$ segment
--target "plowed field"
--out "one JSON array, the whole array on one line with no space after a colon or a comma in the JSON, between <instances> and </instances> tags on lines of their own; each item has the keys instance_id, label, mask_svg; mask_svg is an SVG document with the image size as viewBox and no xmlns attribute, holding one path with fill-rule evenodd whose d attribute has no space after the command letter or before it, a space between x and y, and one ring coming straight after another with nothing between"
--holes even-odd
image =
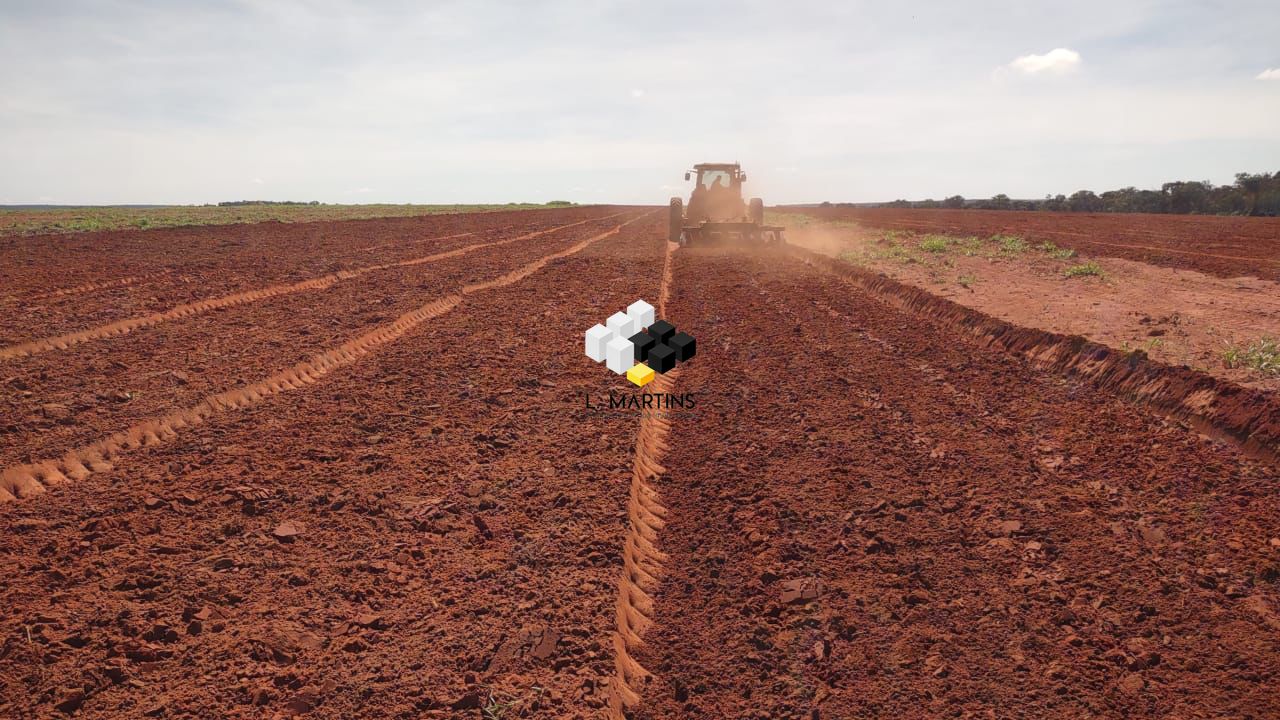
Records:
<instances>
[{"instance_id":1,"label":"plowed field","mask_svg":"<svg viewBox=\"0 0 1280 720\"><path fill-rule=\"evenodd\" d=\"M1280 516L1275 507L1280 410L1275 398L1192 372L1000 321L796 248L754 253L668 245L663 214L646 208L600 207L403 219L104 233L0 240L0 718L174 718L438 718L1273 717L1280 713ZM582 355L583 331L639 298L698 341L697 356L641 391ZM659 412L609 404L648 391L690 399Z\"/></svg>"},{"instance_id":2,"label":"plowed field","mask_svg":"<svg viewBox=\"0 0 1280 720\"><path fill-rule=\"evenodd\" d=\"M1223 277L1250 276L1280 281L1280 218L1098 213L1094 214L1030 211L922 210L887 208L804 208L803 212L829 220L847 219L872 227L928 233L986 236L1004 234L1051 242L1087 255L1120 257L1168 267L1188 268Z\"/></svg>"}]
</instances>

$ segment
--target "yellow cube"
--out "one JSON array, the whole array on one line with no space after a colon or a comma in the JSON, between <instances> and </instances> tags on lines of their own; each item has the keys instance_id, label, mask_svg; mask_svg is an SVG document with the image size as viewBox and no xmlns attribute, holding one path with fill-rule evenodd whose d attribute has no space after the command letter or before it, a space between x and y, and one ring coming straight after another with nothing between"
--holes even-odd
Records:
<instances>
[{"instance_id":1,"label":"yellow cube","mask_svg":"<svg viewBox=\"0 0 1280 720\"><path fill-rule=\"evenodd\" d=\"M655 371L644 364L636 364L627 371L626 375L629 380L638 386L642 387L652 381L655 377Z\"/></svg>"}]
</instances>

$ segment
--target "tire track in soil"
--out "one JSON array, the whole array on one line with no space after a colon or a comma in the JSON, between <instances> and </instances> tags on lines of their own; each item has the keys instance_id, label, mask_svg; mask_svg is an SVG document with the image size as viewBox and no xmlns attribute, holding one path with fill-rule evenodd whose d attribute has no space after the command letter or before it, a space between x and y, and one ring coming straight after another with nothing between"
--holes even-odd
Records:
<instances>
[{"instance_id":1,"label":"tire track in soil","mask_svg":"<svg viewBox=\"0 0 1280 720\"><path fill-rule=\"evenodd\" d=\"M57 336L39 339L0 348L0 360L30 356L54 350L64 350L85 342L128 334L138 329L150 327L169 321L191 317L216 310L300 292L326 289L345 280L352 280L368 274L392 268L410 267L465 255L473 251L535 238L598 220L607 220L623 213L589 219L521 235L513 238L474 244L426 256L344 270L294 283L280 284L175 306L169 310L126 319L100 326ZM455 235L427 239L440 240L467 236L475 233L469 232Z\"/></svg>"},{"instance_id":2,"label":"tire track in soil","mask_svg":"<svg viewBox=\"0 0 1280 720\"><path fill-rule=\"evenodd\" d=\"M2 300L6 303L21 303L34 302L73 295L85 295L99 290L126 287L145 282L150 282L172 273L167 269L146 275L132 276L111 280L88 283L77 286L36 293L25 297L13 296L7 296Z\"/></svg>"},{"instance_id":3,"label":"tire track in soil","mask_svg":"<svg viewBox=\"0 0 1280 720\"><path fill-rule=\"evenodd\" d=\"M641 703L643 689L652 674L633 658L633 653L643 645L643 636L654 621L652 594L659 584L666 555L657 548L658 533L665 524L666 510L661 501L658 485L665 470L661 463L671 422L658 411L642 411L634 452L627 506L628 528L622 551L623 566L619 578L616 611L616 628L611 640L615 656L615 673L608 691L607 717L618 720L625 718L625 712ZM672 258L677 246L668 241L656 307L658 318L667 318L666 309L672 281ZM671 393L681 369L677 368L657 377L645 392Z\"/></svg>"},{"instance_id":4,"label":"tire track in soil","mask_svg":"<svg viewBox=\"0 0 1280 720\"><path fill-rule=\"evenodd\" d=\"M434 300L387 323L309 359L277 372L260 381L212 395L196 405L136 424L105 439L69 451L61 457L9 468L0 473L0 503L41 494L49 486L84 480L94 473L111 469L124 453L169 441L185 429L201 425L214 415L255 405L279 393L300 389L317 382L335 370L351 364L399 338L424 322L454 309L469 295L519 282L546 266L551 261L572 255L600 240L618 234L622 228L650 215L646 213L560 251L543 257L495 279L463 286L458 293Z\"/></svg>"},{"instance_id":5,"label":"tire track in soil","mask_svg":"<svg viewBox=\"0 0 1280 720\"><path fill-rule=\"evenodd\" d=\"M367 252L388 247L403 247L407 245L414 245L435 240L453 239L475 235L476 231L470 231L457 234L440 237L418 239L409 241L391 241L379 243L358 249L362 252Z\"/></svg>"}]
</instances>

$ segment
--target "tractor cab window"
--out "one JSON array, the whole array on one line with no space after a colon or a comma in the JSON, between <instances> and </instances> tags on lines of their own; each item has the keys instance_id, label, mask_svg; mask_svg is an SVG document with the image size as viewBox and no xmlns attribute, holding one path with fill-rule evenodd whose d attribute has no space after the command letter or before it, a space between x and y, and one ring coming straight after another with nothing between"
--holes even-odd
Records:
<instances>
[{"instance_id":1,"label":"tractor cab window","mask_svg":"<svg viewBox=\"0 0 1280 720\"><path fill-rule=\"evenodd\" d=\"M731 178L729 172L721 170L707 170L702 173L700 180L703 187L708 190L718 186L724 188L729 188L731 185Z\"/></svg>"}]
</instances>

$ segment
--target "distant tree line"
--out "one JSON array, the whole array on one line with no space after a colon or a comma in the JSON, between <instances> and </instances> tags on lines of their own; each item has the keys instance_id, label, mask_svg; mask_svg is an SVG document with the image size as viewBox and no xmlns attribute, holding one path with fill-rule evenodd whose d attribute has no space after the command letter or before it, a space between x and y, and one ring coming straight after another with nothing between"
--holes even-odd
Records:
<instances>
[{"instance_id":1,"label":"distant tree line","mask_svg":"<svg viewBox=\"0 0 1280 720\"><path fill-rule=\"evenodd\" d=\"M221 207L261 205L280 205L284 206L295 205L307 205L314 206L322 204L318 201L277 201L255 200L241 200L239 201L222 201L217 204Z\"/></svg>"},{"instance_id":2,"label":"distant tree line","mask_svg":"<svg viewBox=\"0 0 1280 720\"><path fill-rule=\"evenodd\" d=\"M940 200L909 201L899 200L879 205L883 207L1012 210L1032 210L1090 212L1280 216L1280 171L1273 174L1237 173L1234 184L1217 186L1208 181L1181 181L1164 183L1160 190L1141 190L1130 187L1098 193L1088 190L1080 190L1070 195L1047 196L1041 200L1012 199L1003 193L988 199L969 199L956 195Z\"/></svg>"}]
</instances>

